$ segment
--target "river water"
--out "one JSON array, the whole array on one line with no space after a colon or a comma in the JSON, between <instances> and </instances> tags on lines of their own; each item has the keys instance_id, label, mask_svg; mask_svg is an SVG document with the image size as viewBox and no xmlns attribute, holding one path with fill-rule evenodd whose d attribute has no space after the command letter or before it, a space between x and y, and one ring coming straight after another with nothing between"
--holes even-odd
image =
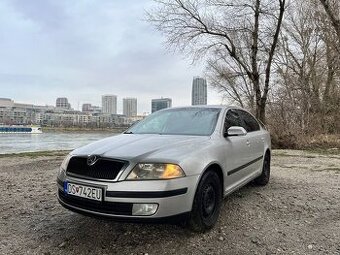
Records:
<instances>
[{"instance_id":1,"label":"river water","mask_svg":"<svg viewBox=\"0 0 340 255\"><path fill-rule=\"evenodd\" d=\"M45 132L41 134L0 134L0 154L16 153L25 152L45 151L52 150L71 150L76 148L104 138L110 136L117 135L115 133L103 132L64 132Z\"/></svg>"}]
</instances>

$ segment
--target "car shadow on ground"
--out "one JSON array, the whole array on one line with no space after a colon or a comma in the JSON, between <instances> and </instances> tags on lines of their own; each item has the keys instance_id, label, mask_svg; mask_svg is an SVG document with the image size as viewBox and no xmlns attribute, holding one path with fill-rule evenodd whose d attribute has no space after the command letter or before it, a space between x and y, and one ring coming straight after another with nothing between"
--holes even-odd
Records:
<instances>
[{"instance_id":1,"label":"car shadow on ground","mask_svg":"<svg viewBox=\"0 0 340 255\"><path fill-rule=\"evenodd\" d=\"M194 234L189 231L179 226L166 224L151 224L131 223L117 222L109 220L102 220L80 215L75 213L67 212L63 212L64 216L49 222L49 229L56 229L50 232L49 240L52 247L71 251L75 251L80 249L81 253L87 251L109 250L122 251L126 252L130 250L132 252L139 246L143 246L145 250L153 249L154 246L159 247L171 246L171 240L178 242L184 243Z\"/></svg>"},{"instance_id":2,"label":"car shadow on ground","mask_svg":"<svg viewBox=\"0 0 340 255\"><path fill-rule=\"evenodd\" d=\"M230 215L224 215L231 209L237 212L243 200L258 189L252 185L248 185L230 195L223 201L220 218L214 229L205 233L195 233L184 227L179 224L153 224L131 223L117 222L105 219L105 220L88 217L73 213L63 208L59 208L61 212L50 218L41 229L41 238L45 238L49 245L55 249L73 252L79 250L86 252L102 250L113 251L124 251L139 252L142 246L146 251L150 250L165 249L175 252L183 246L190 244L196 237L201 237L217 235L221 226L227 226L236 220Z\"/></svg>"}]
</instances>

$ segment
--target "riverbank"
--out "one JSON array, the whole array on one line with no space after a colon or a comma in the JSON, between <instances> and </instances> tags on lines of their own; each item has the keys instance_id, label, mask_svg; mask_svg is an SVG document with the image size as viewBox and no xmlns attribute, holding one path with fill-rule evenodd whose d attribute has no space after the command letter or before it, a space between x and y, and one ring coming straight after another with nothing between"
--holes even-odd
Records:
<instances>
[{"instance_id":1,"label":"riverbank","mask_svg":"<svg viewBox=\"0 0 340 255\"><path fill-rule=\"evenodd\" d=\"M84 133L92 132L96 133L100 132L111 133L121 133L125 131L128 127L123 127L105 128L96 128L70 127L42 127L43 132L86 132Z\"/></svg>"},{"instance_id":2,"label":"riverbank","mask_svg":"<svg viewBox=\"0 0 340 255\"><path fill-rule=\"evenodd\" d=\"M0 158L16 158L18 159L27 157L32 159L42 157L56 157L63 156L67 155L70 151L71 150L52 150L48 151L44 151L28 152L14 153L0 154Z\"/></svg>"},{"instance_id":3,"label":"riverbank","mask_svg":"<svg viewBox=\"0 0 340 255\"><path fill-rule=\"evenodd\" d=\"M0 188L1 197L0 204L0 254L148 254L302 254L340 254L340 219L339 215L340 201L340 155L334 154L292 150L274 150L272 160L272 174L270 183L265 187L256 187L249 185L232 194L224 200L219 220L214 229L204 234L193 233L178 226L170 225L153 225L120 223L89 218L70 212L59 205L56 199L56 174L61 163L68 151L49 151L0 157L0 178L3 184Z\"/></svg>"}]
</instances>

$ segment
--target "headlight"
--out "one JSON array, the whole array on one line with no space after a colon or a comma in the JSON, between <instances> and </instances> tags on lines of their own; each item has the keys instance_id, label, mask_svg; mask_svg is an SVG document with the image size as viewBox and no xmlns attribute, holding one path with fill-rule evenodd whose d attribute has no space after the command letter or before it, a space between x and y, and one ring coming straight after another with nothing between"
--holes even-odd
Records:
<instances>
[{"instance_id":1,"label":"headlight","mask_svg":"<svg viewBox=\"0 0 340 255\"><path fill-rule=\"evenodd\" d=\"M62 170L66 170L71 157L71 156L72 155L68 154L63 161L60 167Z\"/></svg>"},{"instance_id":2,"label":"headlight","mask_svg":"<svg viewBox=\"0 0 340 255\"><path fill-rule=\"evenodd\" d=\"M140 180L161 179L171 179L175 178L184 177L185 175L182 169L178 165L172 164L162 164L158 163L154 164L146 163L141 163L136 165L130 173L127 178L127 180Z\"/></svg>"}]
</instances>

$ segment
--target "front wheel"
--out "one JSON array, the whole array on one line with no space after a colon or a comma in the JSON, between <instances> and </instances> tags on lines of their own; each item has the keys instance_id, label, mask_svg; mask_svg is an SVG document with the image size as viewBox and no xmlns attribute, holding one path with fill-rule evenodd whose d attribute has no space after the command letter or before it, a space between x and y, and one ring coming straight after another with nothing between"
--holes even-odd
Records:
<instances>
[{"instance_id":1,"label":"front wheel","mask_svg":"<svg viewBox=\"0 0 340 255\"><path fill-rule=\"evenodd\" d=\"M267 152L265 155L263 162L262 172L260 176L255 179L254 182L256 185L263 186L267 185L269 181L270 177L270 154Z\"/></svg>"},{"instance_id":2,"label":"front wheel","mask_svg":"<svg viewBox=\"0 0 340 255\"><path fill-rule=\"evenodd\" d=\"M209 171L204 174L199 183L197 188L189 221L188 220L189 226L193 231L199 232L203 232L210 229L214 226L217 221L219 214L221 206L222 200L222 188L221 181L219 177L215 171Z\"/></svg>"}]
</instances>

